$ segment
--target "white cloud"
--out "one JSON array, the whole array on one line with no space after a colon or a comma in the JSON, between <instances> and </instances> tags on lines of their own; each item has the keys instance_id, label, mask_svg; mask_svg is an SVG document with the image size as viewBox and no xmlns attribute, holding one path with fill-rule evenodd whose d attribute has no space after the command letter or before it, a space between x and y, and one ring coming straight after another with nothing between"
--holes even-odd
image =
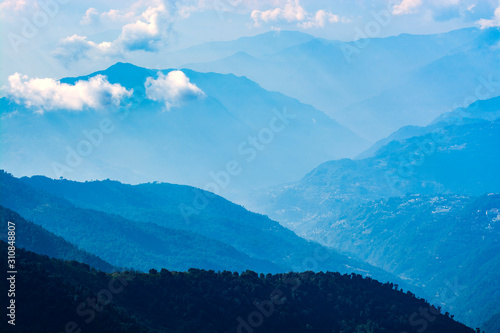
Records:
<instances>
[{"instance_id":1,"label":"white cloud","mask_svg":"<svg viewBox=\"0 0 500 333\"><path fill-rule=\"evenodd\" d=\"M16 73L8 77L9 86L3 88L9 98L19 104L23 104L27 107L34 107L40 112L57 109L63 109L77 111L87 108L92 108L99 109L111 106L119 106L123 99L131 96L133 90L128 90L119 84L113 84L109 83L106 77L101 75L94 76L87 81L83 80L77 81L74 85L66 84L51 78L30 78L27 76Z\"/></svg>"},{"instance_id":2,"label":"white cloud","mask_svg":"<svg viewBox=\"0 0 500 333\"><path fill-rule=\"evenodd\" d=\"M494 16L492 19L480 19L480 20L476 22L480 25L481 29L489 28L494 27L500 27L500 3L499 6L495 9Z\"/></svg>"},{"instance_id":3,"label":"white cloud","mask_svg":"<svg viewBox=\"0 0 500 333\"><path fill-rule=\"evenodd\" d=\"M153 51L157 51L159 47L166 43L166 40L171 29L172 21L168 10L163 3L156 7L150 7L142 13L141 18L136 21L136 22L125 25L122 29L122 31L116 42L126 51L141 50L152 52Z\"/></svg>"},{"instance_id":4,"label":"white cloud","mask_svg":"<svg viewBox=\"0 0 500 333\"><path fill-rule=\"evenodd\" d=\"M340 17L324 10L318 10L315 15L313 19L307 21L299 24L299 26L305 29L310 28L323 28L327 22L330 23L337 23L340 21Z\"/></svg>"},{"instance_id":5,"label":"white cloud","mask_svg":"<svg viewBox=\"0 0 500 333\"><path fill-rule=\"evenodd\" d=\"M192 13L197 12L201 12L213 10L217 12L217 14L221 15L226 12L238 12L242 14L247 14L249 8L255 8L255 6L260 5L264 2L269 2L269 0L198 0L185 0L176 2L177 9L178 13L181 18L189 18Z\"/></svg>"},{"instance_id":6,"label":"white cloud","mask_svg":"<svg viewBox=\"0 0 500 333\"><path fill-rule=\"evenodd\" d=\"M112 9L107 12L105 12L100 15L100 19L104 21L108 20L111 21L115 22L120 21L127 21L133 19L137 19L141 18L136 16L138 15L132 10L124 12L114 9Z\"/></svg>"},{"instance_id":7,"label":"white cloud","mask_svg":"<svg viewBox=\"0 0 500 333\"><path fill-rule=\"evenodd\" d=\"M121 54L119 49L111 42L107 42L97 43L87 40L87 37L76 35L68 37L61 40L52 55L61 61L64 65L69 66L72 62L87 58L92 58L113 57Z\"/></svg>"},{"instance_id":8,"label":"white cloud","mask_svg":"<svg viewBox=\"0 0 500 333\"><path fill-rule=\"evenodd\" d=\"M191 83L189 79L182 71L174 70L165 75L159 71L158 78L148 77L145 83L146 94L149 99L156 101L164 102L166 106L167 110L169 110L173 107L178 107L184 101L205 97L205 93L199 88L195 84Z\"/></svg>"},{"instance_id":9,"label":"white cloud","mask_svg":"<svg viewBox=\"0 0 500 333\"><path fill-rule=\"evenodd\" d=\"M179 7L178 10L180 17L185 18L189 18L191 14L191 13L199 11L203 10L201 9L203 8L198 6L192 5L185 5Z\"/></svg>"},{"instance_id":10,"label":"white cloud","mask_svg":"<svg viewBox=\"0 0 500 333\"><path fill-rule=\"evenodd\" d=\"M3 17L7 17L12 13L16 13L24 10L27 6L27 0L3 0L0 4L0 17L5 18Z\"/></svg>"},{"instance_id":11,"label":"white cloud","mask_svg":"<svg viewBox=\"0 0 500 333\"><path fill-rule=\"evenodd\" d=\"M394 6L392 11L393 15L402 15L414 13L423 3L423 1L421 0L401 0L403 1L399 4Z\"/></svg>"},{"instance_id":12,"label":"white cloud","mask_svg":"<svg viewBox=\"0 0 500 333\"><path fill-rule=\"evenodd\" d=\"M468 10L466 11L473 12L475 7L476 7L476 4L470 4L472 5L468 5L466 9Z\"/></svg>"},{"instance_id":13,"label":"white cloud","mask_svg":"<svg viewBox=\"0 0 500 333\"><path fill-rule=\"evenodd\" d=\"M99 17L99 12L94 8L89 8L85 13L84 17L81 19L80 24L85 25L89 25L95 23Z\"/></svg>"},{"instance_id":14,"label":"white cloud","mask_svg":"<svg viewBox=\"0 0 500 333\"><path fill-rule=\"evenodd\" d=\"M172 26L172 19L169 10L163 1L154 1L158 5L148 7L137 16L130 11L126 13L111 10L100 15L100 18L106 17L112 20L126 20L132 18L134 21L124 25L121 30L120 34L116 40L107 42L97 43L90 41L84 36L75 35L62 39L52 55L67 65L74 61L87 58L115 57L120 56L127 52L139 50L150 52L156 52L166 43ZM98 13L90 8L80 23L86 24L94 22Z\"/></svg>"},{"instance_id":15,"label":"white cloud","mask_svg":"<svg viewBox=\"0 0 500 333\"><path fill-rule=\"evenodd\" d=\"M251 12L251 17L254 22L254 26L259 27L264 23L283 21L290 23L297 23L297 26L305 29L310 28L317 28L324 27L326 23L346 22L346 20L337 15L335 15L328 11L322 9L313 14L308 13L301 5L299 0L287 0L284 6L262 11L256 9Z\"/></svg>"},{"instance_id":16,"label":"white cloud","mask_svg":"<svg viewBox=\"0 0 500 333\"><path fill-rule=\"evenodd\" d=\"M460 5L463 1L464 0L427 0L429 1L426 1L435 6L444 6L442 7L456 6Z\"/></svg>"},{"instance_id":17,"label":"white cloud","mask_svg":"<svg viewBox=\"0 0 500 333\"><path fill-rule=\"evenodd\" d=\"M305 10L300 4L300 0L288 0L283 8L276 8L263 11L257 10L252 11L251 16L254 21L256 26L260 25L260 21L266 22L282 20L286 20L288 22L301 22L305 20L307 12Z\"/></svg>"},{"instance_id":18,"label":"white cloud","mask_svg":"<svg viewBox=\"0 0 500 333\"><path fill-rule=\"evenodd\" d=\"M130 23L141 18L143 11L137 12L138 8L130 8L126 10L110 9L109 11L100 13L97 9L93 8L89 8L85 13L80 22L80 24L85 25L100 23L120 22L122 23L126 22Z\"/></svg>"},{"instance_id":19,"label":"white cloud","mask_svg":"<svg viewBox=\"0 0 500 333\"><path fill-rule=\"evenodd\" d=\"M15 26L19 24L20 18L25 18L32 19L34 15L45 12L44 9L47 6L43 6L45 1L41 1L42 7L40 6L39 1L33 0L0 0L0 17L2 25L7 23ZM4 29L6 31L8 30Z\"/></svg>"}]
</instances>

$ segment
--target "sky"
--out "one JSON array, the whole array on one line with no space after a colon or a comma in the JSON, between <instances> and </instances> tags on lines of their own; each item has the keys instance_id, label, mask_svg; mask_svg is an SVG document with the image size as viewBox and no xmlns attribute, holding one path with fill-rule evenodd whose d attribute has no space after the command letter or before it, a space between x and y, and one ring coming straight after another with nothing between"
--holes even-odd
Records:
<instances>
[{"instance_id":1,"label":"sky","mask_svg":"<svg viewBox=\"0 0 500 333\"><path fill-rule=\"evenodd\" d=\"M326 39L347 41L367 37L385 37L403 33L420 34L438 33L468 27L484 28L500 25L500 0L335 0L329 1L307 0L194 0L182 1L148 0L99 1L49 0L2 0L0 4L0 87L3 95L10 79L60 78L87 74L104 69L119 61L128 62L151 68L170 68L168 52L210 41L232 40L244 36L252 36L269 31L296 30Z\"/></svg>"}]
</instances>

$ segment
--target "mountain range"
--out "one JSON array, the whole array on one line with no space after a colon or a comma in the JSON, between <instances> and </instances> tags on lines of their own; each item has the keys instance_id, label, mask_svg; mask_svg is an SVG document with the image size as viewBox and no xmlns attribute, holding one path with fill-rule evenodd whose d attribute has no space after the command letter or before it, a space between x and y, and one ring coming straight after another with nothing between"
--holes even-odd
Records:
<instances>
[{"instance_id":1,"label":"mountain range","mask_svg":"<svg viewBox=\"0 0 500 333\"><path fill-rule=\"evenodd\" d=\"M404 332L472 332L453 318L472 327L480 327L488 333L500 332L500 177L500 28L469 28L438 34L370 38L349 42L329 40L298 32L279 31L222 42L210 42L164 55L172 68L155 71L123 62L85 76L40 80L14 73L0 101L0 221L16 223L19 265L26 275L19 274L20 316L30 320L18 332L39 332L36 323L58 332L81 305L88 303L103 286L123 275L135 279L125 291L118 293L88 330L108 332L188 332L267 331ZM291 278L302 287L285 292L276 315L266 316L263 304L278 306L270 292L284 289ZM263 326L250 324L255 313L262 313ZM7 234L0 232L0 248L6 253ZM62 308L61 313L51 319L48 308ZM44 308L40 304L53 299L55 306ZM422 313L431 310L435 321ZM33 303L24 289L34 294Z\"/></svg>"},{"instance_id":2,"label":"mountain range","mask_svg":"<svg viewBox=\"0 0 500 333\"><path fill-rule=\"evenodd\" d=\"M220 59L194 63L186 63L183 67L205 72L232 73L245 76L257 82L267 89L278 91L310 104L321 110L369 141L379 140L406 125L424 125L442 113L477 100L500 95L499 50L497 46L500 36L498 28L485 29L467 28L446 33L429 35L402 35L384 38L369 38L351 42L332 41L319 38L309 39L296 45L263 54L255 52L264 45L261 40L267 40L261 35L254 37L252 49L248 45L248 40L244 47L238 48L240 41L225 42L225 48L233 45L234 54ZM275 39L280 41L280 33L275 33ZM203 46L210 49L211 43Z\"/></svg>"},{"instance_id":3,"label":"mountain range","mask_svg":"<svg viewBox=\"0 0 500 333\"><path fill-rule=\"evenodd\" d=\"M239 270L250 269L266 273L310 270L336 271L346 273L354 272L381 280L396 281L402 286L408 287L404 282L380 269L373 267L318 243L305 240L265 216L252 213L224 199L192 187L158 183L143 184L132 186L113 181L88 182L82 183L64 180L53 180L43 177L17 179L2 171L0 185L0 205L17 212L26 219L67 240L79 248L97 256L117 267L127 267L145 271L164 268L183 271L190 268L220 270ZM206 198L206 207L197 206L197 201ZM420 294L419 289L413 289L415 293Z\"/></svg>"},{"instance_id":4,"label":"mountain range","mask_svg":"<svg viewBox=\"0 0 500 333\"><path fill-rule=\"evenodd\" d=\"M4 225L8 225L8 221L15 225L16 237L16 247L54 258L65 260L76 261L83 263L100 270L104 272L114 272L117 268L99 258L99 257L82 250L73 244L67 241L62 237L56 235L48 231L42 227L24 219L17 213L4 207L0 206L0 222ZM8 234L6 233L1 235L0 239L6 243L8 242Z\"/></svg>"},{"instance_id":5,"label":"mountain range","mask_svg":"<svg viewBox=\"0 0 500 333\"><path fill-rule=\"evenodd\" d=\"M137 223L116 215L108 214L94 210L79 208L62 198L34 189L8 174L2 172L0 185L1 191L1 205L15 211L28 220L56 235L62 237L79 248L98 256L116 267L131 267L141 270L146 270L168 266L176 270L186 270L192 267L200 268L221 269L233 268L241 270L251 267L266 272L274 272L280 268L265 260L253 259L230 246L194 233L164 228L152 223Z\"/></svg>"},{"instance_id":6,"label":"mountain range","mask_svg":"<svg viewBox=\"0 0 500 333\"><path fill-rule=\"evenodd\" d=\"M106 70L83 77L61 79L60 84L73 85L77 82L87 82L92 78L102 74L112 84L119 84L133 93L121 108L99 110L87 109L81 112L61 109L39 113L36 109L7 98L1 98L2 109L1 138L3 143L0 168L14 172L18 176L42 174L57 178L62 177L77 180L112 178L129 183L161 181L207 188L216 193L225 194L277 184L295 179L318 164L333 158L353 156L366 147L366 142L319 110L279 93L268 91L244 77L182 70L189 83L178 91L174 90L177 106L166 106L165 102L152 100L145 87L148 78L165 79L172 70L159 72L119 62ZM196 89L197 95L176 96L189 87ZM100 127L104 120L109 127L104 134ZM50 152L42 148L52 146Z\"/></svg>"},{"instance_id":7,"label":"mountain range","mask_svg":"<svg viewBox=\"0 0 500 333\"><path fill-rule=\"evenodd\" d=\"M19 271L24 272L16 278L16 326L9 325L6 320L1 321L0 327L3 331L36 333L50 331L75 330L99 332L138 332L142 333L177 332L245 332L257 330L264 332L285 331L289 332L366 331L380 332L385 331L399 332L425 328L430 333L438 332L473 333L472 329L455 321L448 313L442 314L439 309L390 283L383 284L375 280L354 274L350 275L329 272L316 274L312 272L279 274L258 274L250 270L240 273L227 271L219 272L192 269L187 272L177 272L164 269L160 271L151 270L149 274L127 271L120 273L106 274L75 262L64 262L19 249L17 253ZM0 240L0 254L7 256L7 244ZM8 291L8 282L4 278L0 285ZM7 298L2 298L2 304L6 305Z\"/></svg>"},{"instance_id":8,"label":"mountain range","mask_svg":"<svg viewBox=\"0 0 500 333\"><path fill-rule=\"evenodd\" d=\"M500 146L499 97L476 102L465 108L460 108L442 115L425 127L404 127L354 159L335 160L322 164L297 182L285 184L252 194L245 205L253 210L267 214L303 237L354 255L365 261L390 272L425 291L428 297L448 310L455 310L459 318L470 324L479 326L498 311L500 304L496 303L498 287L498 250L500 235L498 231L498 217L500 185L498 175L500 160L497 151Z\"/></svg>"},{"instance_id":9,"label":"mountain range","mask_svg":"<svg viewBox=\"0 0 500 333\"><path fill-rule=\"evenodd\" d=\"M293 221L297 222L330 213L332 208L346 202L365 203L370 201L413 193L429 194L440 193L449 193L473 195L500 191L497 172L500 168L499 155L494 153L500 145L500 123L495 117L500 107L500 98L494 98L489 100L479 101L465 109L459 109L439 117L427 127L407 127L399 130L363 153L356 159L343 159L326 162L311 171L298 182L289 183L260 192L246 202L247 207L265 213L281 222Z\"/></svg>"},{"instance_id":10,"label":"mountain range","mask_svg":"<svg viewBox=\"0 0 500 333\"><path fill-rule=\"evenodd\" d=\"M341 251L352 253L362 260L396 275L407 282L424 290L428 299L433 303L454 314L462 321L474 327L482 325L484 318L488 319L500 309L499 274L497 267L500 263L500 194L488 194L477 197L472 197L457 195L425 195L414 194L398 198L385 199L349 208L344 205L342 211L337 217L319 218L302 225L301 234L322 244L329 245Z\"/></svg>"}]
</instances>

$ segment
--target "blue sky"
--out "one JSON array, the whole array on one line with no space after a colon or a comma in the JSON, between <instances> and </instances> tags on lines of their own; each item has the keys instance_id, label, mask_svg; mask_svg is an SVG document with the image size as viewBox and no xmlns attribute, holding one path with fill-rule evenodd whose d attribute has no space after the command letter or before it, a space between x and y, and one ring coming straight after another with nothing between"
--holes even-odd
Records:
<instances>
[{"instance_id":1,"label":"blue sky","mask_svg":"<svg viewBox=\"0 0 500 333\"><path fill-rule=\"evenodd\" d=\"M378 19L386 22L381 29L373 32L371 37L384 37L403 33L424 34L448 31L465 27L487 27L500 25L500 0L343 0L325 1L309 0L199 0L177 1L153 0L98 1L46 0L5 0L0 3L1 40L0 59L0 86L5 85L9 77L16 72L32 77L46 77L57 78L86 74L106 67L118 61L125 61L153 68L169 68L168 52L207 41L235 39L242 36L249 36L272 30L297 30L327 39L352 40L360 38Z\"/></svg>"}]
</instances>

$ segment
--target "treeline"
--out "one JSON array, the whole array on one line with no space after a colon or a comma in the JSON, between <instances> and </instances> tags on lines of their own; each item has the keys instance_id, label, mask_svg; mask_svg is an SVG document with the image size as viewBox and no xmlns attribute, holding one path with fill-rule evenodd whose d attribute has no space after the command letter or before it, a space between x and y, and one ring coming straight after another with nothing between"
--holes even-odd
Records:
<instances>
[{"instance_id":1,"label":"treeline","mask_svg":"<svg viewBox=\"0 0 500 333\"><path fill-rule=\"evenodd\" d=\"M117 269L100 258L78 248L74 245L68 242L63 238L48 231L42 227L24 219L17 213L0 205L0 225L5 227L9 221L15 224L16 234L16 246L40 254L55 258L66 260L75 260L86 263L93 267L106 272L112 272ZM0 233L0 240L7 241L7 233Z\"/></svg>"},{"instance_id":2,"label":"treeline","mask_svg":"<svg viewBox=\"0 0 500 333\"><path fill-rule=\"evenodd\" d=\"M126 332L339 332L347 333L376 332L412 332L423 329L429 333L470 333L474 331L454 321L450 316L442 314L426 302L390 283L383 284L375 280L354 274L344 275L337 273L316 273L310 272L266 275L248 271L240 274L228 271L218 272L192 269L187 272L172 272L164 269L159 271L151 270L149 274L134 272L108 274L98 271L78 262L65 262L18 249L17 256L16 305L16 327L9 327L4 319L0 326L11 332ZM2 256L6 257L7 248L5 242L0 242Z\"/></svg>"}]
</instances>

